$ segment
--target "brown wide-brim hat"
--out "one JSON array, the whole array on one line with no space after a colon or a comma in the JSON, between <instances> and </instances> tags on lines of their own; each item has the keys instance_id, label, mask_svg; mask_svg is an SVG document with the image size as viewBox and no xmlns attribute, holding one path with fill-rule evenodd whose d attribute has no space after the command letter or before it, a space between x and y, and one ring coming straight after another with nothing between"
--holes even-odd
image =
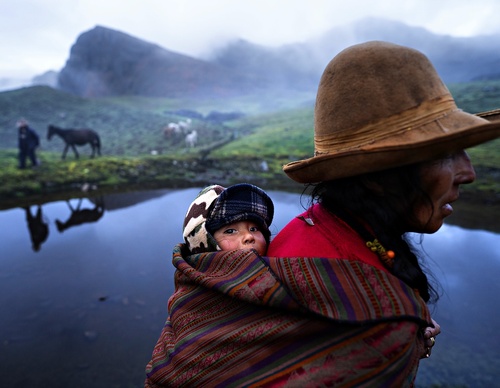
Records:
<instances>
[{"instance_id":1,"label":"brown wide-brim hat","mask_svg":"<svg viewBox=\"0 0 500 388\"><path fill-rule=\"evenodd\" d=\"M480 144L500 136L500 124L497 113L483 116L470 114L458 109L453 98L427 57L417 50L387 42L374 41L352 46L342 51L329 62L321 78L316 99L314 125L314 157L285 165L283 169L290 178L301 183L313 183L354 176L434 159L443 155Z\"/></svg>"}]
</instances>

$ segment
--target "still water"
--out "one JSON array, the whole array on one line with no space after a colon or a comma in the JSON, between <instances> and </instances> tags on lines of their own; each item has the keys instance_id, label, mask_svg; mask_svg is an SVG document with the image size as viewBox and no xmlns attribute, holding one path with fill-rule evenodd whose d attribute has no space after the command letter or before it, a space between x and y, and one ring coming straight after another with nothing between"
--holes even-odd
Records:
<instances>
[{"instance_id":1,"label":"still water","mask_svg":"<svg viewBox=\"0 0 500 388\"><path fill-rule=\"evenodd\" d=\"M200 188L111 195L106 197L55 202L42 205L38 220L43 224L36 234L37 206L27 209L17 208L0 211L0 387L139 387L143 385L145 368L166 317L166 302L173 289L173 269L170 252L175 243L182 241L182 222L186 209ZM422 244L428 256L427 263L441 283L443 295L432 315L443 326L431 358L422 361L417 386L436 386L489 387L500 386L500 248L500 234L445 225L438 233L424 237ZM299 195L274 191L269 191L277 209L272 229L274 235L295 215L303 210ZM33 245L27 221L27 214L32 216ZM420 236L414 238L420 244Z\"/></svg>"}]
</instances>

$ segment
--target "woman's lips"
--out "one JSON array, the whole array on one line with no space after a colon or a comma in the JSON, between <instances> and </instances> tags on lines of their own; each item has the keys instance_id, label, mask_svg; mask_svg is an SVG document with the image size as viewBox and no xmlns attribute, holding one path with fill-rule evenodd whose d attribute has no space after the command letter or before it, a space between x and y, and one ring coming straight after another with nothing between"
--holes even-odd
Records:
<instances>
[{"instance_id":1,"label":"woman's lips","mask_svg":"<svg viewBox=\"0 0 500 388\"><path fill-rule=\"evenodd\" d=\"M453 208L450 203L446 203L443 207L442 205L442 210L444 214L445 217L451 215L453 212Z\"/></svg>"}]
</instances>

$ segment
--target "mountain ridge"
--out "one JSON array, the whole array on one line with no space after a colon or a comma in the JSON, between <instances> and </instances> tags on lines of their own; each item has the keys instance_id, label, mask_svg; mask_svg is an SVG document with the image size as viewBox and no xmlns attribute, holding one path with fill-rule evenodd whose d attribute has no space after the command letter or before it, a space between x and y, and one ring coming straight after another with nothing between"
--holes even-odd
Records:
<instances>
[{"instance_id":1,"label":"mountain ridge","mask_svg":"<svg viewBox=\"0 0 500 388\"><path fill-rule=\"evenodd\" d=\"M119 31L99 26L80 34L70 51L70 55L58 78L58 89L84 97L131 95L154 97L229 97L268 92L277 90L314 91L324 68L330 59L344 48L367 40L385 40L415 48L428 56L446 83L459 83L482 79L498 79L500 75L500 36L496 35L462 38L435 34L421 27L409 26L400 22L375 18L366 18L341 27L335 27L325 33L300 43L292 43L273 48L255 44L242 39L234 39L202 59L178 53Z\"/></svg>"},{"instance_id":2,"label":"mountain ridge","mask_svg":"<svg viewBox=\"0 0 500 388\"><path fill-rule=\"evenodd\" d=\"M141 95L151 97L170 97L193 96L210 93L229 96L236 90L250 83L245 76L227 69L223 69L208 62L171 51L121 32L98 26L91 30L81 34L71 49L70 56L58 77L58 86L61 90L85 97L98 97L122 95Z\"/></svg>"}]
</instances>

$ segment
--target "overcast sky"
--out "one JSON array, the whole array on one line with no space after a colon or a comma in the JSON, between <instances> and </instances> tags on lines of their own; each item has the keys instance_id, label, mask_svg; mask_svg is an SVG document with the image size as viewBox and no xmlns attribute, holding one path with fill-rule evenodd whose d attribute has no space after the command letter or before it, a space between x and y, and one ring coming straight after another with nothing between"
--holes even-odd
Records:
<instances>
[{"instance_id":1,"label":"overcast sky","mask_svg":"<svg viewBox=\"0 0 500 388\"><path fill-rule=\"evenodd\" d=\"M241 38L254 43L271 46L302 41L321 34L336 26L341 26L368 16L400 21L412 26L424 27L434 33L458 36L468 36L500 32L500 0L287 0L0 0L0 44L2 56L0 63L0 78L11 77L25 78L40 74L48 70L61 70L69 56L70 49L80 34L98 25L121 31L173 51L194 56L200 56L214 46L233 38Z\"/></svg>"}]
</instances>

